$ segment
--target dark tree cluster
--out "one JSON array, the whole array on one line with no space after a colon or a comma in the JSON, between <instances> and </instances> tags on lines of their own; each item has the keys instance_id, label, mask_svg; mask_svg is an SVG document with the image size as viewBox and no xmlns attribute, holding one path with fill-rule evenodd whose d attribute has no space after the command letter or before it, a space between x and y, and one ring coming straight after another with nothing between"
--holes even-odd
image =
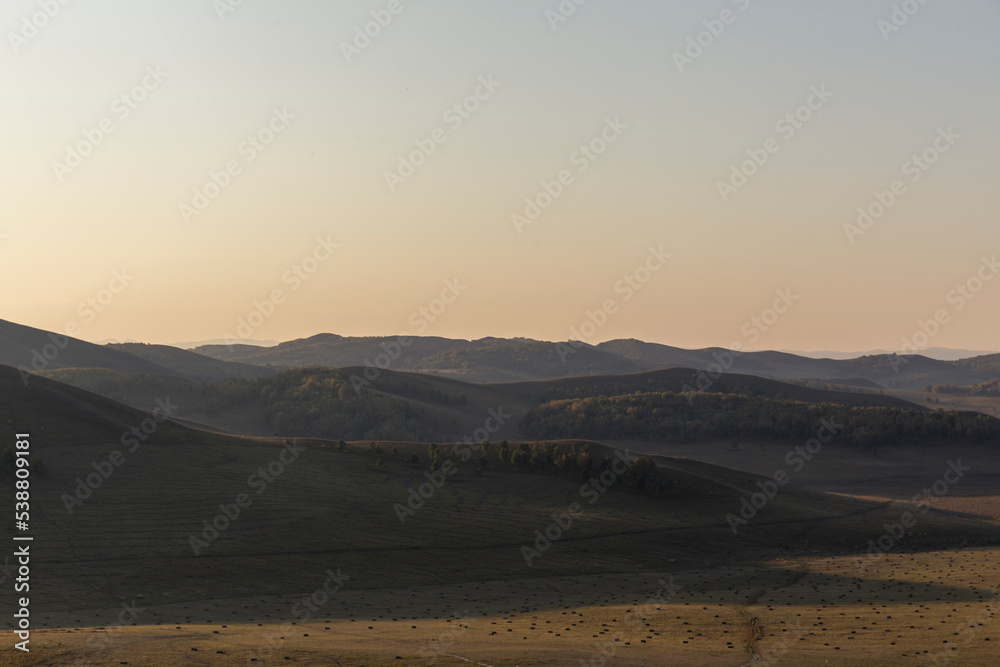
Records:
<instances>
[{"instance_id":1,"label":"dark tree cluster","mask_svg":"<svg viewBox=\"0 0 1000 667\"><path fill-rule=\"evenodd\" d=\"M834 420L845 425L835 434L834 442L868 448L885 444L954 441L977 443L1000 440L1000 420L981 414L949 412L934 412L881 407L851 407L726 394L683 395L672 393L644 393L622 396L553 401L531 409L520 424L524 432L536 438L558 438L653 439L669 442L695 442L715 439L750 438L785 440L804 440L815 436L820 420Z\"/></svg>"},{"instance_id":2,"label":"dark tree cluster","mask_svg":"<svg viewBox=\"0 0 1000 667\"><path fill-rule=\"evenodd\" d=\"M249 407L258 412L261 423L280 435L331 439L342 438L357 440L368 439L385 441L402 440L428 440L433 434L433 425L421 409L399 399L364 390L356 392L345 372L335 370L297 369L273 376L252 380L234 379L204 386L206 411L217 411Z\"/></svg>"},{"instance_id":3,"label":"dark tree cluster","mask_svg":"<svg viewBox=\"0 0 1000 667\"><path fill-rule=\"evenodd\" d=\"M469 397L465 394L452 394L430 387L423 387L388 374L383 374L373 382L373 387L379 391L399 396L404 396L415 399L445 405L467 405Z\"/></svg>"},{"instance_id":4,"label":"dark tree cluster","mask_svg":"<svg viewBox=\"0 0 1000 667\"><path fill-rule=\"evenodd\" d=\"M1000 379L999 379L975 385L964 386L948 385L939 385L926 388L928 392L938 394L962 396L983 397L1000 397Z\"/></svg>"}]
</instances>

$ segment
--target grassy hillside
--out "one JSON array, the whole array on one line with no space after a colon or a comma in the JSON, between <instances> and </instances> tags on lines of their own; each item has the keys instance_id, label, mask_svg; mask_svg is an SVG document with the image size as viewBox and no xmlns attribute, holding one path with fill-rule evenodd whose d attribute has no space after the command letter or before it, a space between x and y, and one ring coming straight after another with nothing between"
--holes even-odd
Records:
<instances>
[{"instance_id":1,"label":"grassy hillside","mask_svg":"<svg viewBox=\"0 0 1000 667\"><path fill-rule=\"evenodd\" d=\"M274 374L278 369L255 365L223 361L185 350L168 346L133 343L109 344L108 348L129 354L149 361L189 379L212 382L232 378L254 378Z\"/></svg>"},{"instance_id":2,"label":"grassy hillside","mask_svg":"<svg viewBox=\"0 0 1000 667\"><path fill-rule=\"evenodd\" d=\"M68 368L104 368L129 373L173 374L171 371L152 362L118 350L92 344L84 341L5 321L0 320L0 365L16 368L23 367L29 371Z\"/></svg>"},{"instance_id":3,"label":"grassy hillside","mask_svg":"<svg viewBox=\"0 0 1000 667\"><path fill-rule=\"evenodd\" d=\"M41 376L91 392L134 407L143 408L154 403L158 399L169 397L175 402L180 403L185 412L200 409L203 403L202 384L193 380L172 375L152 374L130 374L108 369L92 368L71 368L41 372Z\"/></svg>"},{"instance_id":4,"label":"grassy hillside","mask_svg":"<svg viewBox=\"0 0 1000 667\"><path fill-rule=\"evenodd\" d=\"M980 605L993 551L979 559L913 554L926 549L998 544L998 527L933 508L885 561L872 561L870 581L859 575L854 557L913 505L824 494L784 485L734 531L732 521L770 481L768 477L687 459L660 457L618 465L618 451L591 441L516 443L481 450L420 443L234 438L166 423L135 451L122 449L119 433L148 414L43 378L24 389L15 371L0 368L1 416L10 429L32 431L34 456L47 462L45 473L32 479L32 654L14 664L56 664L243 665L250 655L266 655L266 662L329 666L333 655L343 665L425 664L427 646L448 637L448 649L432 655L438 664L468 664L467 654L490 665L558 664L587 658L602 646L612 646L621 665L743 663L776 644L785 622L803 624L816 642L835 642L856 657L878 654L881 665L930 642L885 646L883 625L902 638L915 625L939 644L956 605ZM343 388L343 376L290 373L251 381L226 381L233 395L264 382L306 405ZM439 405L457 408L450 393L462 383L429 377L436 384L408 388ZM333 577L344 580L314 614L302 616L295 607ZM125 459L81 499L80 484L117 451ZM806 643L788 655L790 664L821 664L827 657ZM123 606L139 609L136 627L115 627ZM634 614L668 580L682 587ZM850 619L869 616L877 631L863 632ZM16 662L10 644L0 650L0 662ZM976 646L963 655L988 657L990 646ZM913 570L915 561L933 564L926 577ZM11 539L10 504L0 539Z\"/></svg>"},{"instance_id":5,"label":"grassy hillside","mask_svg":"<svg viewBox=\"0 0 1000 667\"><path fill-rule=\"evenodd\" d=\"M627 479L600 493L583 486L579 471L539 470L501 462L498 449L489 451L486 471L478 473L458 452L442 447L441 460L454 456L453 465L442 465L434 483L426 444L380 443L381 456L362 442L339 449L334 443L313 440L213 442L197 440L182 444L162 443L141 447L70 514L63 500L112 448L106 445L45 443L43 452L50 462L46 475L35 482L37 503L33 534L44 547L32 563L38 586L32 604L49 612L117 605L122 600L139 599L144 606L284 594L316 589L315 579L330 567L342 569L354 590L665 570L722 562L756 563L785 549L824 553L864 545L874 527L898 517L898 507L785 488L735 536L727 519L765 478L692 461L660 459L657 474L671 481L669 494L640 493ZM959 533L967 541L995 542L996 528L933 513L921 522L921 533L908 547L951 544ZM537 542L537 535L575 503L582 508L548 548ZM242 493L250 500L230 519L217 519ZM410 491L427 482L436 488L418 505ZM595 459L616 454L592 444ZM9 522L3 523L0 537L9 539ZM241 606L226 617L239 618ZM178 607L174 623L186 614ZM523 548L541 550L534 557Z\"/></svg>"},{"instance_id":6,"label":"grassy hillside","mask_svg":"<svg viewBox=\"0 0 1000 667\"><path fill-rule=\"evenodd\" d=\"M412 402L374 392L355 392L347 370L307 369L294 370L255 379L231 379L213 383L202 383L161 375L130 375L96 369L70 369L48 373L50 378L141 407L167 396L180 407L178 413L186 418L241 433L349 439L433 440L438 433L435 419Z\"/></svg>"},{"instance_id":7,"label":"grassy hillside","mask_svg":"<svg viewBox=\"0 0 1000 667\"><path fill-rule=\"evenodd\" d=\"M572 430L560 433L553 412L546 412L546 427L536 420L541 404L561 400L657 393L676 395L698 382L699 373L682 368L626 375L567 378L532 382L477 384L431 375L386 371L355 386L365 375L366 368L329 369L304 368L255 379L233 379L217 383L200 383L163 375L132 375L97 369L70 369L48 372L49 377L143 408L166 396L182 406L181 416L220 428L245 434L344 439L433 440L492 439L588 437L585 424L564 425ZM900 420L912 425L924 419L909 414L927 410L901 399L869 393L857 394L816 389L748 376L725 375L707 387L709 396L749 397L785 402L796 407L781 418L808 423L816 410L831 414L842 406L902 409ZM669 431L668 441L700 440L720 434L714 423L718 414L688 414L670 425L641 422L649 433L594 430L595 437L657 437ZM752 432L774 439L793 437L787 425L766 423L755 426ZM858 435L863 442L891 442L896 436L882 429L875 435ZM499 414L506 416L501 424L491 417Z\"/></svg>"},{"instance_id":8,"label":"grassy hillside","mask_svg":"<svg viewBox=\"0 0 1000 667\"><path fill-rule=\"evenodd\" d=\"M26 387L16 370L5 366L0 366L0 422L9 433L29 431L41 443L57 446L102 442L118 442L126 432L141 425L159 405L154 398L140 410L74 387L42 377L36 377ZM169 421L160 422L151 439L163 438L175 442L197 441L202 435ZM162 404L170 408L175 403L171 400Z\"/></svg>"}]
</instances>

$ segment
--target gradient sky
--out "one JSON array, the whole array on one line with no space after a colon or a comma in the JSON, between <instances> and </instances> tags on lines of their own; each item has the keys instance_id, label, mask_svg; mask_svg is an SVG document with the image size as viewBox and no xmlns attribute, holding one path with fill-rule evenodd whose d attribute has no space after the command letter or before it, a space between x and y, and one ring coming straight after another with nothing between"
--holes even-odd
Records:
<instances>
[{"instance_id":1,"label":"gradient sky","mask_svg":"<svg viewBox=\"0 0 1000 667\"><path fill-rule=\"evenodd\" d=\"M468 289L421 333L452 337L519 336L562 341L609 298L617 309L587 342L632 337L684 347L740 344L756 349L896 350L940 309L949 316L927 345L977 349L999 349L1000 275L959 309L951 291L977 274L984 258L999 253L997 160L1000 155L1000 5L991 0L927 3L887 40L878 25L893 14L890 0L785 3L721 0L686 2L589 0L553 31L546 14L559 0L486 2L401 0L403 9L350 64L340 48L389 1L247 0L221 20L211 0L71 0L30 39L11 41L47 0L7 0L1 9L0 181L4 195L0 227L1 318L60 332L75 321L83 339L128 338L157 343L223 338L275 288L286 300L252 332L255 338L284 340L325 332L354 335L417 333L413 317L457 277ZM243 169L205 211L186 224L178 208L232 159ZM510 217L567 168L575 180L538 220L518 233ZM781 149L725 203L716 184L773 136ZM449 138L393 193L384 174L439 127ZM871 228L850 244L844 228L898 178L907 190ZM598 136L610 117L629 127L583 174L569 160L578 147ZM949 126L962 137L915 183L902 167ZM727 8L735 20L681 73L673 56ZM266 126L276 107L296 117L251 164L238 152L243 141ZM61 182L53 166L107 117L115 129ZM320 236L341 247L297 290L281 276L313 251ZM615 284L646 261L651 245L673 255L628 302ZM491 75L502 86L455 130L442 115ZM775 124L806 101L815 85L835 94L789 139ZM778 289L790 290L800 299L755 341L744 325L770 308ZM157 66L169 76L122 120L113 105ZM103 297L116 269L135 278L98 313L80 305Z\"/></svg>"}]
</instances>

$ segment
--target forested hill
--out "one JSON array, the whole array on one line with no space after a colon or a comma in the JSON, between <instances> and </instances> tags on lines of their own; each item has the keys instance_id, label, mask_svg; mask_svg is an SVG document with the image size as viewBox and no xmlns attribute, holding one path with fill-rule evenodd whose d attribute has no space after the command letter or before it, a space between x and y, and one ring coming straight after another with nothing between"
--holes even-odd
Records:
<instances>
[{"instance_id":1,"label":"forested hill","mask_svg":"<svg viewBox=\"0 0 1000 667\"><path fill-rule=\"evenodd\" d=\"M820 389L748 375L728 374L713 377L703 371L680 368L672 368L641 373L607 376L574 377L534 382L509 383L495 386L522 393L539 402L570 398L584 398L598 396L618 396L633 393L683 393L695 391L752 396L762 396L775 399L860 406L875 406L911 409L923 409L907 400L872 392L858 393L832 389Z\"/></svg>"},{"instance_id":2,"label":"forested hill","mask_svg":"<svg viewBox=\"0 0 1000 667\"><path fill-rule=\"evenodd\" d=\"M1000 443L1000 420L976 413L935 412L884 407L867 407L812 403L730 394L681 394L661 392L550 401L530 409L520 424L524 433L533 438L651 439L667 442L692 442L723 438L745 438L803 440L815 437L823 421L839 424L832 441L866 448L886 444L940 442Z\"/></svg>"}]
</instances>

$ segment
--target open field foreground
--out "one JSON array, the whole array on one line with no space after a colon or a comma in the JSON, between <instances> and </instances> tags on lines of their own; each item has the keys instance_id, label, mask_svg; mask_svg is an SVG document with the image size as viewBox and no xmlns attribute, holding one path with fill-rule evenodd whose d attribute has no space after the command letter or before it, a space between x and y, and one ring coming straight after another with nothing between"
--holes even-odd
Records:
<instances>
[{"instance_id":1,"label":"open field foreground","mask_svg":"<svg viewBox=\"0 0 1000 667\"><path fill-rule=\"evenodd\" d=\"M936 653L953 646L960 651L950 664L983 664L997 640L991 634L993 590L997 588L1000 530L980 517L930 509L877 559L862 556L867 540L877 540L914 505L889 499L868 500L785 486L734 532L731 519L768 478L692 459L657 457L658 476L671 482L669 493L640 493L628 479L600 492L581 483L580 472L543 473L502 464L491 450L487 469L476 474L453 445L441 445L444 475L430 471L427 444L265 440L234 438L182 428L132 451L110 469L105 464L122 445L56 444L39 437L33 445L46 470L34 482L31 594L34 632L29 656L5 646L0 661L21 665L393 665L468 664L497 665L658 664L739 666L760 657L772 664L927 664ZM596 443L562 442L559 449L587 446L596 460L617 451ZM109 472L94 488L80 488L80 482L100 469ZM422 489L422 503L409 490Z\"/></svg>"},{"instance_id":2,"label":"open field foreground","mask_svg":"<svg viewBox=\"0 0 1000 667\"><path fill-rule=\"evenodd\" d=\"M24 665L210 665L289 664L308 666L343 665L643 665L981 665L994 664L1000 637L997 550L969 549L911 554L890 554L860 571L854 557L780 559L754 567L724 566L649 574L545 578L363 591L351 590L352 580L307 614L299 596L271 596L146 607L142 600L114 608L51 615L37 636L38 646ZM122 615L136 626L116 625Z\"/></svg>"}]
</instances>

